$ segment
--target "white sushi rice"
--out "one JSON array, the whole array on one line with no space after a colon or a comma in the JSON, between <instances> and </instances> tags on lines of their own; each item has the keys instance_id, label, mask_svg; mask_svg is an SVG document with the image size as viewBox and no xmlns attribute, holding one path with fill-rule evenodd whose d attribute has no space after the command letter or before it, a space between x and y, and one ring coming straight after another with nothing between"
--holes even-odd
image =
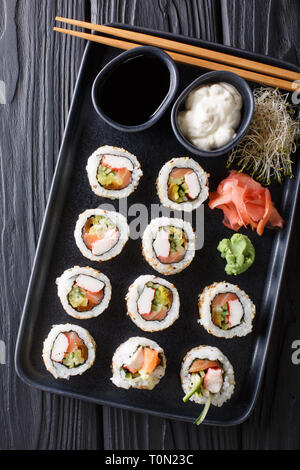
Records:
<instances>
[{"instance_id":1,"label":"white sushi rice","mask_svg":"<svg viewBox=\"0 0 300 470\"><path fill-rule=\"evenodd\" d=\"M181 219L173 218L161 217L152 220L145 230L142 239L142 249L143 255L148 263L158 272L165 275L170 275L178 273L185 269L192 261L195 255L196 238L191 224ZM157 257L153 247L153 243L157 235L158 231L161 227L168 227L171 226L182 229L184 231L187 238L187 250L184 257L180 262L168 264L161 263Z\"/></svg>"},{"instance_id":2,"label":"white sushi rice","mask_svg":"<svg viewBox=\"0 0 300 470\"><path fill-rule=\"evenodd\" d=\"M157 192L162 205L175 210L190 212L200 207L207 198L209 194L208 181L209 176L197 162L191 158L187 157L182 157L180 158L174 158L166 163L161 169L157 181ZM200 186L200 193L196 199L187 202L177 203L169 199L168 192L168 182L169 176L173 168L183 168L192 169L196 173Z\"/></svg>"},{"instance_id":3,"label":"white sushi rice","mask_svg":"<svg viewBox=\"0 0 300 470\"><path fill-rule=\"evenodd\" d=\"M86 168L90 185L93 192L99 196L112 199L119 199L127 197L135 190L143 173L141 169L140 164L136 156L128 152L127 150L111 146L106 145L99 148L89 157ZM133 167L131 181L127 187L120 190L109 190L100 185L97 179L97 171L102 159L104 155L112 155L127 158L131 162Z\"/></svg>"},{"instance_id":4,"label":"white sushi rice","mask_svg":"<svg viewBox=\"0 0 300 470\"><path fill-rule=\"evenodd\" d=\"M199 303L198 303L200 319L198 322L212 335L229 339L235 337L235 336L240 337L247 335L252 331L252 321L256 312L255 306L246 293L237 286L223 281L225 282L217 282L205 288L199 298ZM222 293L232 293L236 294L243 307L244 314L240 324L230 329L224 330L213 323L212 319L211 306L212 302L216 295Z\"/></svg>"},{"instance_id":5,"label":"white sushi rice","mask_svg":"<svg viewBox=\"0 0 300 470\"><path fill-rule=\"evenodd\" d=\"M183 360L180 375L182 387L185 395L189 393L192 387L191 380L191 375L189 372L190 367L195 359L206 359L214 361L219 361L223 369L223 384L219 393L212 394L212 404L219 407L231 397L234 391L235 381L233 368L228 359L218 348L204 345L193 348L193 349L188 352ZM205 404L207 398L203 395L198 396L194 393L189 400L200 404Z\"/></svg>"},{"instance_id":6,"label":"white sushi rice","mask_svg":"<svg viewBox=\"0 0 300 470\"><path fill-rule=\"evenodd\" d=\"M110 380L118 387L127 389L131 388L152 390L159 382L165 373L166 367L166 360L163 349L155 342L147 338L141 337L132 337L118 347L114 354L112 361L112 370L113 374ZM143 347L149 347L154 350L157 350L163 357L162 363L158 365L151 375L145 375L138 378L130 379L126 379L123 365L127 365L130 359L140 346Z\"/></svg>"},{"instance_id":7,"label":"white sushi rice","mask_svg":"<svg viewBox=\"0 0 300 470\"><path fill-rule=\"evenodd\" d=\"M89 209L79 215L76 225L74 233L76 243L83 256L93 261L97 261L99 262L106 261L116 256L121 252L129 238L129 227L127 223L126 218L121 214L117 212L100 209ZM104 216L111 220L113 224L115 224L119 231L120 235L118 242L111 249L104 253L100 255L94 255L91 251L86 245L83 240L82 235L82 230L87 220L93 216Z\"/></svg>"},{"instance_id":8,"label":"white sushi rice","mask_svg":"<svg viewBox=\"0 0 300 470\"><path fill-rule=\"evenodd\" d=\"M179 316L180 301L178 292L174 285L164 279L151 275L142 275L134 281L134 283L130 286L126 296L127 306L127 313L135 324L144 331L152 332L164 330L165 329L172 325ZM157 283L163 285L171 291L173 296L171 308L163 320L145 320L142 315L139 314L137 304L139 298L143 291L145 286L148 282Z\"/></svg>"},{"instance_id":9,"label":"white sushi rice","mask_svg":"<svg viewBox=\"0 0 300 470\"><path fill-rule=\"evenodd\" d=\"M108 306L111 298L111 284L107 276L95 269L88 267L83 267L75 266L67 270L58 278L56 280L58 295L62 305L67 314L77 319L87 319L99 316ZM78 311L71 306L68 300L68 295L71 290L76 279L80 275L88 276L103 282L104 284L104 295L100 303L88 311Z\"/></svg>"},{"instance_id":10,"label":"white sushi rice","mask_svg":"<svg viewBox=\"0 0 300 470\"><path fill-rule=\"evenodd\" d=\"M70 376L80 375L92 366L95 360L95 352L96 344L89 332L85 329L79 326L71 324L63 324L61 325L54 325L44 343L42 356L47 370L56 378L69 379ZM56 362L51 359L51 354L54 343L57 337L60 333L71 332L71 331L75 332L84 342L88 350L88 357L84 364L78 366L71 369L61 363Z\"/></svg>"}]
</instances>

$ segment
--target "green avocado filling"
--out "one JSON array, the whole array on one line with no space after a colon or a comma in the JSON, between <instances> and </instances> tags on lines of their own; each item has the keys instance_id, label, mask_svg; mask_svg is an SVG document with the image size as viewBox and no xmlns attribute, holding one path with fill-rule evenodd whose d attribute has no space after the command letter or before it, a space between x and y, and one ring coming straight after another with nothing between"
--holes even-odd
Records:
<instances>
[{"instance_id":1,"label":"green avocado filling","mask_svg":"<svg viewBox=\"0 0 300 470\"><path fill-rule=\"evenodd\" d=\"M125 373L125 378L129 380L132 379L134 379L140 377L140 376L139 372L134 373L134 374L129 371L124 367L123 368L123 369Z\"/></svg>"},{"instance_id":2,"label":"green avocado filling","mask_svg":"<svg viewBox=\"0 0 300 470\"><path fill-rule=\"evenodd\" d=\"M123 180L118 175L118 174L111 169L100 164L97 170L97 173L96 178L100 185L107 189L114 189L111 187L117 187L122 185L123 184Z\"/></svg>"},{"instance_id":3,"label":"green avocado filling","mask_svg":"<svg viewBox=\"0 0 300 470\"><path fill-rule=\"evenodd\" d=\"M177 178L171 175L170 174L168 181L168 195L169 199L176 203L181 203L186 202L192 200L188 194L188 188L185 183L185 176L177 177Z\"/></svg>"},{"instance_id":4,"label":"green avocado filling","mask_svg":"<svg viewBox=\"0 0 300 470\"><path fill-rule=\"evenodd\" d=\"M113 228L117 227L115 225L108 217L100 215L99 215L91 217L88 221L89 225L90 225L89 229L89 233L92 234L96 234L101 233L109 228Z\"/></svg>"},{"instance_id":5,"label":"green avocado filling","mask_svg":"<svg viewBox=\"0 0 300 470\"><path fill-rule=\"evenodd\" d=\"M185 246L186 238L184 233L181 229L174 227L169 227L169 231L170 235L169 238L171 249L171 251L180 251L180 250L185 248Z\"/></svg>"},{"instance_id":6,"label":"green avocado filling","mask_svg":"<svg viewBox=\"0 0 300 470\"><path fill-rule=\"evenodd\" d=\"M186 185L185 184L185 180L184 176L179 178L175 178L169 177L168 184L168 193L169 197L173 202L178 203L186 202L190 199L189 198L187 194L188 193L188 189Z\"/></svg>"},{"instance_id":7,"label":"green avocado filling","mask_svg":"<svg viewBox=\"0 0 300 470\"><path fill-rule=\"evenodd\" d=\"M88 300L86 296L86 291L75 285L74 284L71 290L68 294L68 300L71 306L75 309L79 307L86 307L88 304Z\"/></svg>"},{"instance_id":8,"label":"green avocado filling","mask_svg":"<svg viewBox=\"0 0 300 470\"><path fill-rule=\"evenodd\" d=\"M125 374L125 377L127 380L136 379L140 377L140 373L138 371L134 373L130 372L124 364L121 368L121 370L123 370ZM132 355L134 355L137 351L140 348L138 347L134 352Z\"/></svg>"},{"instance_id":9,"label":"green avocado filling","mask_svg":"<svg viewBox=\"0 0 300 470\"><path fill-rule=\"evenodd\" d=\"M230 329L231 327L229 322L228 321L229 312L228 309L228 304L225 304L225 305L214 309L213 316L213 323L217 326L224 330Z\"/></svg>"},{"instance_id":10,"label":"green avocado filling","mask_svg":"<svg viewBox=\"0 0 300 470\"><path fill-rule=\"evenodd\" d=\"M64 365L70 369L71 369L80 365L84 363L85 361L85 359L83 358L81 349L77 349L76 351L70 353L66 353L64 358L62 362L63 362Z\"/></svg>"},{"instance_id":11,"label":"green avocado filling","mask_svg":"<svg viewBox=\"0 0 300 470\"><path fill-rule=\"evenodd\" d=\"M252 243L249 238L245 235L239 234L235 234L229 239L222 239L217 248L217 250L221 253L221 257L225 259L227 263L225 267L225 270L228 275L236 275L240 274L244 272L253 264L255 257L255 250Z\"/></svg>"},{"instance_id":12,"label":"green avocado filling","mask_svg":"<svg viewBox=\"0 0 300 470\"><path fill-rule=\"evenodd\" d=\"M155 283L151 282L146 283L146 287L150 288L155 289L155 293L154 298L152 302L152 310L153 312L158 311L165 307L167 308L167 311L169 311L172 305L172 292L166 287L160 284Z\"/></svg>"}]
</instances>

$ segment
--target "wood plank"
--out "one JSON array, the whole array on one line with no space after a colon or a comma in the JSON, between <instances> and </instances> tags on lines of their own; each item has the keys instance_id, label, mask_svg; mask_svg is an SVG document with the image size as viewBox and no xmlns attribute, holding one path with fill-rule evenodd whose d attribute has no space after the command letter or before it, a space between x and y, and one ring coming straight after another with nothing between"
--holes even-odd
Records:
<instances>
[{"instance_id":1,"label":"wood plank","mask_svg":"<svg viewBox=\"0 0 300 470\"><path fill-rule=\"evenodd\" d=\"M300 19L300 12L298 0L241 0L237 1L233 0L221 0L222 21L223 31L223 43L237 47L283 59L296 64L300 64L300 54L298 45L300 41L300 32L298 27Z\"/></svg>"},{"instance_id":2,"label":"wood plank","mask_svg":"<svg viewBox=\"0 0 300 470\"><path fill-rule=\"evenodd\" d=\"M12 0L4 4L4 0L0 4L0 13L1 11L0 19L1 23L0 24L0 104L10 104L14 96L19 73L18 55L16 35L16 25L14 17L14 13L16 6L16 0Z\"/></svg>"},{"instance_id":3,"label":"wood plank","mask_svg":"<svg viewBox=\"0 0 300 470\"><path fill-rule=\"evenodd\" d=\"M29 277L50 186L75 82L83 52L84 44L52 33L53 19L57 13L73 17L84 17L86 13L85 0L44 0L42 9L40 0L16 2L2 0L0 4L0 17L7 15L6 27L12 25L14 19L17 26L17 36L13 41L6 42L2 63L9 65L1 69L1 80L5 81L9 90L14 69L10 67L10 54L17 58L20 72L16 84L16 89L9 93L10 104L0 105L0 126L1 230L1 263L0 338L6 342L7 352L7 365L0 365L0 389L2 398L0 409L0 449L64 449L97 448L102 434L97 432L99 411L96 407L86 403L40 392L28 387L16 377L14 366L15 341ZM13 40L13 35L4 31L4 37Z\"/></svg>"}]
</instances>

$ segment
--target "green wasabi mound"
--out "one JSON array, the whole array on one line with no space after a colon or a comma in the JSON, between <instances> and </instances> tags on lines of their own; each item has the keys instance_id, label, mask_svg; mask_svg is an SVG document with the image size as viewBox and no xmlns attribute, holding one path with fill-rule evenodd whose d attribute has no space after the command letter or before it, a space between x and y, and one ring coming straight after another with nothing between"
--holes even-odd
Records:
<instances>
[{"instance_id":1,"label":"green wasabi mound","mask_svg":"<svg viewBox=\"0 0 300 470\"><path fill-rule=\"evenodd\" d=\"M244 272L253 264L255 257L255 250L252 243L249 238L245 235L239 234L235 234L229 239L225 239L221 240L217 248L218 252L219 250L222 258L226 259L227 263L225 267L225 270L228 275L236 275L240 274Z\"/></svg>"}]
</instances>

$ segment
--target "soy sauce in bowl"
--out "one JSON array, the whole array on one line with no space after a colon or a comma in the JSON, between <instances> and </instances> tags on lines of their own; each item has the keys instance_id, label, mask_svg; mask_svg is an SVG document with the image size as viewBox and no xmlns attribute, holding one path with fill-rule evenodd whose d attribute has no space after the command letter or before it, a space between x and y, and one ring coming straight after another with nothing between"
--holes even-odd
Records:
<instances>
[{"instance_id":1,"label":"soy sauce in bowl","mask_svg":"<svg viewBox=\"0 0 300 470\"><path fill-rule=\"evenodd\" d=\"M167 109L176 92L178 84L178 74L175 64L169 56L159 49L151 47L138 47L122 54L108 64L99 74L94 83L92 94L94 106L99 115L109 124L121 131L134 132L148 128L156 122Z\"/></svg>"}]
</instances>

